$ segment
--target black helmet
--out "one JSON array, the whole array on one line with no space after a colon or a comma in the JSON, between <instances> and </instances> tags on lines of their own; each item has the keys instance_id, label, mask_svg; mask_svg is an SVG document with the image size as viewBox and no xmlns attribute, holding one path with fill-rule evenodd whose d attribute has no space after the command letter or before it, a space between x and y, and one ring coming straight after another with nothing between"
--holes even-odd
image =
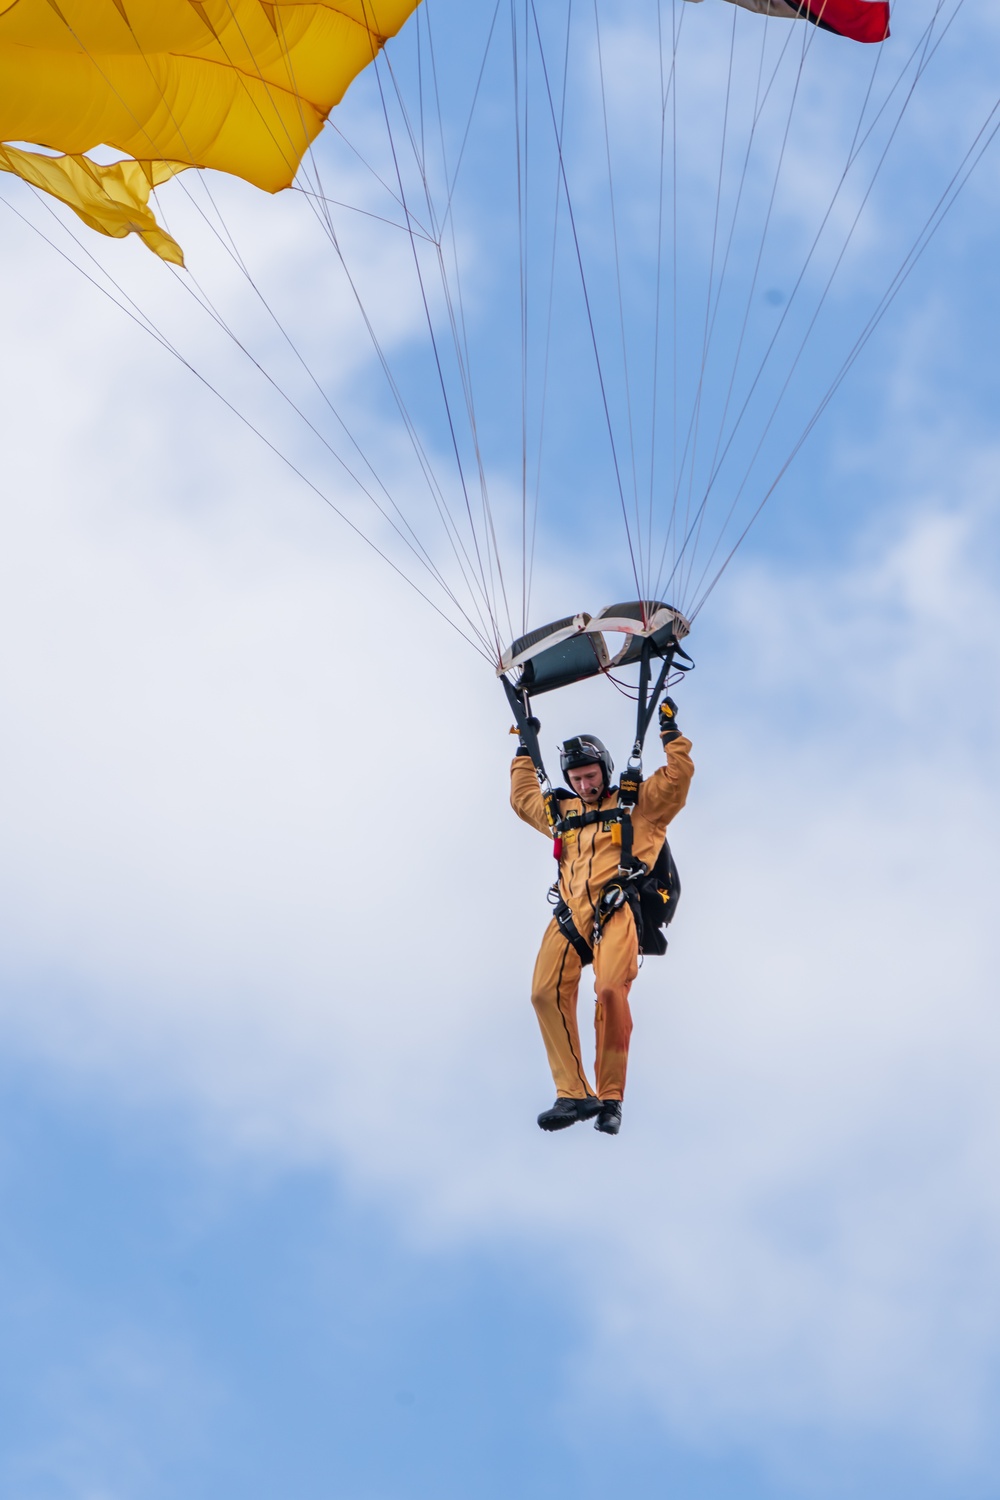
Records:
<instances>
[{"instance_id":1,"label":"black helmet","mask_svg":"<svg viewBox=\"0 0 1000 1500\"><path fill-rule=\"evenodd\" d=\"M566 740L560 747L560 765L563 773L589 765L598 764L603 767L605 791L610 787L614 767L612 757L600 739L596 735L582 734Z\"/></svg>"}]
</instances>

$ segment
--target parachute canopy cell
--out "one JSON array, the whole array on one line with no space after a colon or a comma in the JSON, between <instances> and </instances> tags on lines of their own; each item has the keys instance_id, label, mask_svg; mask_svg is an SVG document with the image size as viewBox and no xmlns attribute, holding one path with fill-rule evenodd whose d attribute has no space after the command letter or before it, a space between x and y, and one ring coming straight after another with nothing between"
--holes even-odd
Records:
<instances>
[{"instance_id":1,"label":"parachute canopy cell","mask_svg":"<svg viewBox=\"0 0 1000 1500\"><path fill-rule=\"evenodd\" d=\"M150 187L181 167L212 168L238 176L270 193L291 185L303 154L349 86L418 5L413 0L107 0L0 0L0 142L37 145L62 154L41 168L16 151L0 156L0 165L67 201L92 227L114 235L147 230L152 216L146 204ZM84 154L99 146L111 147L142 166L142 174L126 173L105 182L84 164ZM135 178L135 224L127 223L129 177ZM165 251L146 234L142 235L161 255Z\"/></svg>"}]
</instances>

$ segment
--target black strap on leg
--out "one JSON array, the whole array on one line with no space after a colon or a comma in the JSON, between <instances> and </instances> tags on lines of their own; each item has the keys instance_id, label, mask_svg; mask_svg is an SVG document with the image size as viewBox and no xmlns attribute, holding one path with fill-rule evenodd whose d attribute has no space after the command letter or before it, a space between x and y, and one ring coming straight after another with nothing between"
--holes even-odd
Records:
<instances>
[{"instance_id":1,"label":"black strap on leg","mask_svg":"<svg viewBox=\"0 0 1000 1500\"><path fill-rule=\"evenodd\" d=\"M553 915L563 937L570 943L577 953L583 965L587 966L593 962L593 950L576 926L570 907L561 896L557 881L549 891L549 899L553 907Z\"/></svg>"}]
</instances>

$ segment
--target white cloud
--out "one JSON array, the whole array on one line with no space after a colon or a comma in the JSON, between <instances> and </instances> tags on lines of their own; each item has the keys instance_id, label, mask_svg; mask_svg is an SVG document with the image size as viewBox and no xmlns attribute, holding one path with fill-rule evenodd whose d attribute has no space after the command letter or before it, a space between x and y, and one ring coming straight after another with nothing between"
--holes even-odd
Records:
<instances>
[{"instance_id":1,"label":"white cloud","mask_svg":"<svg viewBox=\"0 0 1000 1500\"><path fill-rule=\"evenodd\" d=\"M732 573L701 633L702 673L683 690L700 776L676 835L686 894L667 962L648 965L637 988L635 1060L622 1137L541 1137L531 1117L551 1092L526 992L551 862L543 841L517 825L506 807L507 714L491 675L330 519L169 375L152 375L136 344L56 289L50 304L68 362L56 369L24 310L7 307L8 494L2 520L3 704L2 1022L7 1044L138 1109L153 1100L198 1121L208 1150L325 1162L397 1209L400 1232L459 1245L497 1236L561 1246L594 1353L613 1355L624 1388L641 1388L686 1435L735 1435L766 1446L765 1429L812 1421L836 1432L893 1431L942 1451L981 1442L999 1321L994 1274L1000 1215L991 1169L997 1136L995 987L996 707L995 453L974 454L948 488L930 471L908 516L896 508L848 562L796 577L763 562ZM581 716L624 745L624 713L581 691L543 708L549 742ZM561 581L550 564L539 589L578 608L600 606L605 556ZM111 375L131 358L142 384ZM567 1247L565 1226L589 1226Z\"/></svg>"}]
</instances>

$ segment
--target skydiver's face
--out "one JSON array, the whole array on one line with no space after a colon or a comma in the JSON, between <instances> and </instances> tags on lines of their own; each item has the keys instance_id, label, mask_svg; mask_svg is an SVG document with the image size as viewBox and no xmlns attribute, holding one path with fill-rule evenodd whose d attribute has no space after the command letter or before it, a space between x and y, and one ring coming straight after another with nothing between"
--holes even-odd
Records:
<instances>
[{"instance_id":1,"label":"skydiver's face","mask_svg":"<svg viewBox=\"0 0 1000 1500\"><path fill-rule=\"evenodd\" d=\"M571 788L585 804L595 803L600 800L604 786L604 775L603 768L599 763L571 769L567 773Z\"/></svg>"}]
</instances>

